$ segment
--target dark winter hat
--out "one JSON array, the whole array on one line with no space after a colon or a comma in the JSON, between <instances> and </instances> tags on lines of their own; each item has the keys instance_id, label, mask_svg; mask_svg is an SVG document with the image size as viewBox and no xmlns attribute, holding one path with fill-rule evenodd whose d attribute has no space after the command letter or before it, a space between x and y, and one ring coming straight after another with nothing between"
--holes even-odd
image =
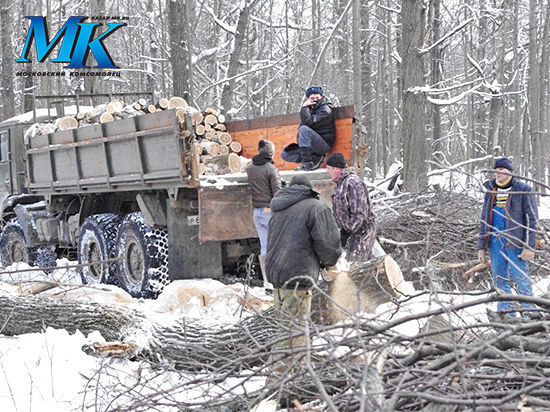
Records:
<instances>
[{"instance_id":1,"label":"dark winter hat","mask_svg":"<svg viewBox=\"0 0 550 412\"><path fill-rule=\"evenodd\" d=\"M504 168L510 171L513 171L514 169L511 162L508 158L502 157L501 158L497 158L495 161L494 169L500 168Z\"/></svg>"},{"instance_id":2,"label":"dark winter hat","mask_svg":"<svg viewBox=\"0 0 550 412\"><path fill-rule=\"evenodd\" d=\"M311 86L306 90L305 94L307 98L308 97L312 94L319 94L323 96L324 94L323 88L320 86Z\"/></svg>"},{"instance_id":3,"label":"dark winter hat","mask_svg":"<svg viewBox=\"0 0 550 412\"><path fill-rule=\"evenodd\" d=\"M271 155L272 156L274 152L274 144L269 140L265 140L263 139L259 141L258 146L258 153Z\"/></svg>"},{"instance_id":4,"label":"dark winter hat","mask_svg":"<svg viewBox=\"0 0 550 412\"><path fill-rule=\"evenodd\" d=\"M338 168L345 169L347 166L344 156L342 153L336 152L331 155L327 160L327 165L330 166Z\"/></svg>"},{"instance_id":5,"label":"dark winter hat","mask_svg":"<svg viewBox=\"0 0 550 412\"><path fill-rule=\"evenodd\" d=\"M312 185L308 177L304 175L295 175L291 180L289 184L289 186L297 185L301 185L306 186L312 189Z\"/></svg>"}]
</instances>

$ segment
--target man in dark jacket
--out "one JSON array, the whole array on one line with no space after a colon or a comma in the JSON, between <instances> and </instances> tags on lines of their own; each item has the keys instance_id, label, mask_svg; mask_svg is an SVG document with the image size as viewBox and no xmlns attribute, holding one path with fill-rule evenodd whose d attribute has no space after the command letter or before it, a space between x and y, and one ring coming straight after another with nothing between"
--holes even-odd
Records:
<instances>
[{"instance_id":1,"label":"man in dark jacket","mask_svg":"<svg viewBox=\"0 0 550 412\"><path fill-rule=\"evenodd\" d=\"M342 153L334 153L327 160L327 171L336 185L332 200L332 208L336 221L341 233L342 244L347 251L346 259L351 262L359 262L369 260L376 235L374 216L370 202L368 190L365 184L357 174L347 168L346 162Z\"/></svg>"},{"instance_id":2,"label":"man in dark jacket","mask_svg":"<svg viewBox=\"0 0 550 412\"><path fill-rule=\"evenodd\" d=\"M271 216L270 202L275 194L281 187L281 181L278 170L273 164L273 157L275 148L273 143L268 140L260 140L258 144L258 154L252 158L252 164L247 167L246 171L248 178L248 183L252 194L253 210L253 220L259 237L261 248L260 256L258 256L264 284L264 288L270 290L274 288L267 280L265 266L265 257L267 250L267 245L268 227Z\"/></svg>"},{"instance_id":3,"label":"man in dark jacket","mask_svg":"<svg viewBox=\"0 0 550 412\"><path fill-rule=\"evenodd\" d=\"M298 131L297 142L286 147L281 154L282 159L289 162L302 163L295 170L303 170L307 171L319 168L326 153L330 151L335 141L336 135L336 131L334 114L332 110L332 104L325 95L321 86L311 86L306 91L306 100L300 112L301 122Z\"/></svg>"},{"instance_id":4,"label":"man in dark jacket","mask_svg":"<svg viewBox=\"0 0 550 412\"><path fill-rule=\"evenodd\" d=\"M535 235L538 213L535 196L532 187L518 180L512 175L513 169L511 161L506 158L498 158L495 162L496 179L484 183L485 195L482 209L480 229L477 245L479 261L483 263L486 259L486 250L489 249L493 277L493 281L498 291L508 294L512 293L510 276L515 284L519 295L533 296L532 285L529 276L528 262L534 257L536 242ZM497 312L504 312L516 317L511 301L497 303ZM534 309L534 305L523 303L523 308ZM531 316L534 312L528 311L524 315Z\"/></svg>"},{"instance_id":5,"label":"man in dark jacket","mask_svg":"<svg viewBox=\"0 0 550 412\"><path fill-rule=\"evenodd\" d=\"M266 261L267 277L274 287L274 301L277 319L280 323L283 335L294 333L302 330L303 324L310 315L313 282L317 280L321 266L334 266L341 253L340 238L338 229L330 208L319 200L319 194L313 190L309 179L303 175L293 177L288 187L283 188L276 193L271 203L272 217L269 224L267 257ZM285 357L283 351L304 345L304 336L281 342L273 351L272 361L277 361ZM282 370L281 366L275 366L276 373ZM284 362L288 364L288 358Z\"/></svg>"}]
</instances>

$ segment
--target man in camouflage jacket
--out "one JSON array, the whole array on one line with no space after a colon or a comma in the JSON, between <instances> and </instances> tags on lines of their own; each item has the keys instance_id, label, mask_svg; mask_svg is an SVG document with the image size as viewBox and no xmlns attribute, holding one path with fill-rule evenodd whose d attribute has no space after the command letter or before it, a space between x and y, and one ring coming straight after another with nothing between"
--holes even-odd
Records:
<instances>
[{"instance_id":1,"label":"man in camouflage jacket","mask_svg":"<svg viewBox=\"0 0 550 412\"><path fill-rule=\"evenodd\" d=\"M327 171L336 185L335 191L332 197L332 208L337 224L340 229L342 244L347 251L346 258L349 262L369 260L376 235L374 216L370 202L367 187L358 175L352 171L347 169L345 159L342 153L334 153L327 159Z\"/></svg>"}]
</instances>

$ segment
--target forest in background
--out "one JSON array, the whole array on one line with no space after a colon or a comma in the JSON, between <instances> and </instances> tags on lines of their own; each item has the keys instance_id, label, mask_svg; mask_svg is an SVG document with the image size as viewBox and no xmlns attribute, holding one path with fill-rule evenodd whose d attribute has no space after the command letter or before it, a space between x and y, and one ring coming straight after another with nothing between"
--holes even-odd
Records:
<instances>
[{"instance_id":1,"label":"forest in background","mask_svg":"<svg viewBox=\"0 0 550 412\"><path fill-rule=\"evenodd\" d=\"M393 162L402 161L406 186L412 191L426 186L428 169L447 167L464 161L466 174L491 166L485 161L467 162L490 155L512 155L520 173L539 183L537 190L544 192L548 177L549 84L550 0L375 0L310 0L303 2L271 0L209 0L197 1L147 0L134 2L95 0L76 2L72 1L36 0L25 2L0 0L1 118L6 118L32 109L32 94L74 93L78 88L84 93L107 93L153 91L156 99L178 94L198 108L219 107L230 119L254 118L299 111L305 89L311 84L321 84L335 105L355 104L357 120L355 164L366 162L368 177L387 173ZM122 76L118 77L85 77L83 86L73 77L16 77L16 71L63 70L60 63L37 63L35 56L28 64L16 63L25 40L30 15L46 15L49 34L53 36L70 15L128 17L126 26L104 41Z\"/></svg>"}]
</instances>

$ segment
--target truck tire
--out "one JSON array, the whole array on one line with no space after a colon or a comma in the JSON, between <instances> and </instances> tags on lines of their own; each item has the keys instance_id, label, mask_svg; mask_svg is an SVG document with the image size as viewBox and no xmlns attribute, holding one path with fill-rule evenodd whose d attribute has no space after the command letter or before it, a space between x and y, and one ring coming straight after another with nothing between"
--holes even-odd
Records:
<instances>
[{"instance_id":1,"label":"truck tire","mask_svg":"<svg viewBox=\"0 0 550 412\"><path fill-rule=\"evenodd\" d=\"M78 264L86 264L102 261L114 257L115 245L121 220L120 216L110 213L93 215L86 218L80 229L80 234L77 248ZM118 284L116 276L114 275L115 269L114 263L100 263L95 265L85 266L80 269L80 276L84 284L97 284L101 283Z\"/></svg>"},{"instance_id":2,"label":"truck tire","mask_svg":"<svg viewBox=\"0 0 550 412\"><path fill-rule=\"evenodd\" d=\"M4 227L0 235L0 258L1 264L5 267L17 262L26 262L29 266L46 267L54 267L57 265L56 260L56 249L55 245L44 245L33 247L28 247L23 230L17 218L12 218Z\"/></svg>"},{"instance_id":3,"label":"truck tire","mask_svg":"<svg viewBox=\"0 0 550 412\"><path fill-rule=\"evenodd\" d=\"M116 263L117 275L121 287L134 297L156 298L169 281L168 274L168 237L165 229L145 225L142 213L138 212L127 215L122 222L119 229L115 250L115 256L119 259Z\"/></svg>"}]
</instances>

